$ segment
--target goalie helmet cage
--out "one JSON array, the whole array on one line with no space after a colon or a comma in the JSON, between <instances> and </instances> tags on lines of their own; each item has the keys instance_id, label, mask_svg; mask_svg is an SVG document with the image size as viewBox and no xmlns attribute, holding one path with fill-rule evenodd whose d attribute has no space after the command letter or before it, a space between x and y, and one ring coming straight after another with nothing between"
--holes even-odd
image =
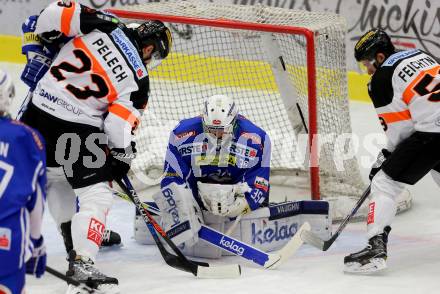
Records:
<instances>
[{"instance_id":1,"label":"goalie helmet cage","mask_svg":"<svg viewBox=\"0 0 440 294\"><path fill-rule=\"evenodd\" d=\"M268 132L272 142L271 173L271 184L286 185L310 189L311 199L324 199L336 202L332 206L334 217L341 218L346 215L354 202L362 193L365 186L361 178L356 157L344 158L346 154L352 153L351 130L347 93L347 84L345 50L346 24L343 18L335 14L282 9L260 5L248 6L220 4L198 1L166 1L130 6L120 10L113 9L109 11L128 21L141 22L148 19L159 19L172 28L173 42L171 54L156 68L150 71L151 81L150 99L137 133L138 156L133 166L139 180L147 184L157 184L160 177L170 132L180 120L201 114L203 98L216 94L230 95L238 103L239 112ZM307 134L297 109L301 109L303 118L307 125Z\"/></svg>"}]
</instances>

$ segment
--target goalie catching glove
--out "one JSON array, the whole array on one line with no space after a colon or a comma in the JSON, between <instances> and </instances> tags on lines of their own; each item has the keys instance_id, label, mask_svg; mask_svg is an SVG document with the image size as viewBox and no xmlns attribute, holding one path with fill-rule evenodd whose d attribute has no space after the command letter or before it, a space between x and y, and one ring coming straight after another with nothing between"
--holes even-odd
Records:
<instances>
[{"instance_id":1,"label":"goalie catching glove","mask_svg":"<svg viewBox=\"0 0 440 294\"><path fill-rule=\"evenodd\" d=\"M229 217L233 218L250 211L250 208L244 194L246 192L250 192L251 188L245 182L233 185L213 184L198 182L198 191L203 203L207 210L216 215Z\"/></svg>"}]
</instances>

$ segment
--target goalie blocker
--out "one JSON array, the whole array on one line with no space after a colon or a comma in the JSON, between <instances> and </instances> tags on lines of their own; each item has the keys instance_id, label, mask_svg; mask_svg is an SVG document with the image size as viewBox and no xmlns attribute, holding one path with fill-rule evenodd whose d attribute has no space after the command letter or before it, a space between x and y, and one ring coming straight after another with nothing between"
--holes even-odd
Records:
<instances>
[{"instance_id":1,"label":"goalie blocker","mask_svg":"<svg viewBox=\"0 0 440 294\"><path fill-rule=\"evenodd\" d=\"M274 251L280 249L292 238L303 223L308 222L311 226L311 231L324 239L329 239L331 236L331 225L332 221L329 211L329 205L327 201L289 201L281 203L272 203L267 207L260 208L243 216L238 226L231 236L266 252ZM183 253L190 256L205 258L219 258L223 256L232 254L215 247L200 239L194 246L184 246ZM207 211L203 211L203 217L206 225L224 233L234 224L234 219L213 215ZM134 236L136 241L141 244L150 245L155 245L154 240L148 230L140 215L136 214L134 225ZM148 205L157 207L154 202L146 202ZM161 221L161 217L158 215L154 216L159 223Z\"/></svg>"}]
</instances>

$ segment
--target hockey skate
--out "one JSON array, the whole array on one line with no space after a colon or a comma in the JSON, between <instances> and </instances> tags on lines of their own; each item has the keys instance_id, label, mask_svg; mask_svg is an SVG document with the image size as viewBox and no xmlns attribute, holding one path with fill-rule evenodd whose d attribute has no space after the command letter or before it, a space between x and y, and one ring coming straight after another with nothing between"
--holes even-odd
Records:
<instances>
[{"instance_id":1,"label":"hockey skate","mask_svg":"<svg viewBox=\"0 0 440 294\"><path fill-rule=\"evenodd\" d=\"M93 266L93 262L89 258L77 256L75 251L73 249L69 254L69 268L66 274L66 276L85 284L92 289L96 289L100 291L100 293L112 294L116 294L120 293L118 284L118 280L115 278L106 276ZM66 294L75 293L83 293L75 287L69 284L69 288Z\"/></svg>"},{"instance_id":2,"label":"hockey skate","mask_svg":"<svg viewBox=\"0 0 440 294\"><path fill-rule=\"evenodd\" d=\"M102 247L121 246L121 238L119 234L109 229L105 229L103 234L101 246Z\"/></svg>"},{"instance_id":3,"label":"hockey skate","mask_svg":"<svg viewBox=\"0 0 440 294\"><path fill-rule=\"evenodd\" d=\"M387 245L389 232L391 231L391 227L388 226L384 228L384 232L369 239L367 247L360 251L349 255L344 258L344 271L348 273L372 273L380 271L386 269L387 249Z\"/></svg>"}]
</instances>

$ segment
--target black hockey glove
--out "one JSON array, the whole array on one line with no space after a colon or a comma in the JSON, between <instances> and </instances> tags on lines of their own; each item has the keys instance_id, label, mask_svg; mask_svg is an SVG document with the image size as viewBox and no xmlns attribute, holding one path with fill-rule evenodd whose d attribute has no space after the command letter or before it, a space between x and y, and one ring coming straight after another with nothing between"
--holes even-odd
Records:
<instances>
[{"instance_id":1,"label":"black hockey glove","mask_svg":"<svg viewBox=\"0 0 440 294\"><path fill-rule=\"evenodd\" d=\"M114 15L110 13L104 11L100 11L81 5L80 24L80 28L82 33L87 34L96 29L97 29L105 33L110 33L119 26L120 20Z\"/></svg>"},{"instance_id":2,"label":"black hockey glove","mask_svg":"<svg viewBox=\"0 0 440 294\"><path fill-rule=\"evenodd\" d=\"M136 156L137 151L135 147L135 142L131 142L131 147L125 148L114 148L110 150L110 157L111 171L113 180L120 180L127 174L130 169L131 162Z\"/></svg>"},{"instance_id":3,"label":"black hockey glove","mask_svg":"<svg viewBox=\"0 0 440 294\"><path fill-rule=\"evenodd\" d=\"M375 175L379 172L382 166L382 165L385 161L391 154L387 149L382 149L379 153L377 157L376 161L372 166L369 175L370 182L372 180Z\"/></svg>"}]
</instances>

